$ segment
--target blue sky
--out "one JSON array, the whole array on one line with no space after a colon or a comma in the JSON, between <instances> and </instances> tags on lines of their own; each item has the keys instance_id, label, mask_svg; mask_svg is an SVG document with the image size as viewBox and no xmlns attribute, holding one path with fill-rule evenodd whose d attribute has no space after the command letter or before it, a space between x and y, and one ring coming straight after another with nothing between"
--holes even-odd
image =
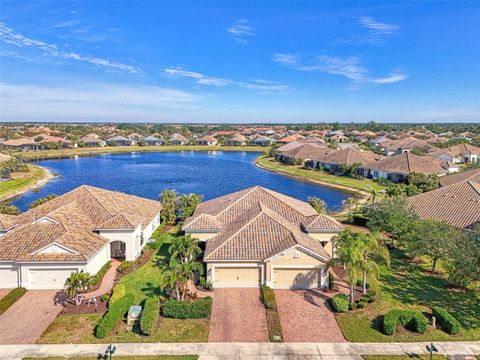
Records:
<instances>
[{"instance_id":1,"label":"blue sky","mask_svg":"<svg viewBox=\"0 0 480 360\"><path fill-rule=\"evenodd\" d=\"M383 2L170 2L150 1L54 2L2 1L0 11L0 121L103 121L172 122L366 122L480 122L480 2L387 1Z\"/></svg>"}]
</instances>

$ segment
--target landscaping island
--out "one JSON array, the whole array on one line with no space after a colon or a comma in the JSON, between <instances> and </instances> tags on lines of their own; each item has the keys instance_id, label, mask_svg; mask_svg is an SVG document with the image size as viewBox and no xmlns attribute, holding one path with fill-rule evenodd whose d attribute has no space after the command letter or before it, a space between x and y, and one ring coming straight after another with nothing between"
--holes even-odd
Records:
<instances>
[{"instance_id":1,"label":"landscaping island","mask_svg":"<svg viewBox=\"0 0 480 360\"><path fill-rule=\"evenodd\" d=\"M33 165L28 165L30 172L20 172L12 174L12 179L0 182L0 202L7 200L43 185L53 178L53 174L45 168Z\"/></svg>"}]
</instances>

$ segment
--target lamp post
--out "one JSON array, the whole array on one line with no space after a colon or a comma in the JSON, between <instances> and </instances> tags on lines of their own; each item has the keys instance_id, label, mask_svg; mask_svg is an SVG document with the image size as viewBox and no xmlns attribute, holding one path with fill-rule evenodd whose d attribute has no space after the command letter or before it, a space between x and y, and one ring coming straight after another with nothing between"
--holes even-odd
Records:
<instances>
[{"instance_id":1,"label":"lamp post","mask_svg":"<svg viewBox=\"0 0 480 360\"><path fill-rule=\"evenodd\" d=\"M110 357L109 358L110 360L112 359L112 355L114 354L116 350L116 346L113 346L111 343L107 348L105 352L105 355Z\"/></svg>"},{"instance_id":2,"label":"lamp post","mask_svg":"<svg viewBox=\"0 0 480 360\"><path fill-rule=\"evenodd\" d=\"M428 352L429 350L430 356L430 360L434 359L433 358L433 354L434 352L438 352L438 350L434 345L432 342L431 344L426 346L427 350Z\"/></svg>"}]
</instances>

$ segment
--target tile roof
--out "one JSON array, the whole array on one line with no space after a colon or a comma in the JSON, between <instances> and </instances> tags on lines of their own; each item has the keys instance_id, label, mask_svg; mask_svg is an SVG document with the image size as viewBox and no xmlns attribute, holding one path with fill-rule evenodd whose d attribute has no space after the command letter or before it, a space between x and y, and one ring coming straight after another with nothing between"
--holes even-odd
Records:
<instances>
[{"instance_id":1,"label":"tile roof","mask_svg":"<svg viewBox=\"0 0 480 360\"><path fill-rule=\"evenodd\" d=\"M343 231L343 227L338 221L331 217L327 215L323 214L317 214L319 215L314 215L305 219L302 223L302 227L309 232L330 232L333 230Z\"/></svg>"},{"instance_id":2,"label":"tile roof","mask_svg":"<svg viewBox=\"0 0 480 360\"><path fill-rule=\"evenodd\" d=\"M426 148L431 149L435 149L435 147L426 141L422 140L412 137L406 137L388 142L382 144L382 147L388 150L393 151L400 149Z\"/></svg>"},{"instance_id":3,"label":"tile roof","mask_svg":"<svg viewBox=\"0 0 480 360\"><path fill-rule=\"evenodd\" d=\"M316 159L324 157L327 154L335 150L333 150L325 146L319 144L313 143L309 143L307 144L303 144L299 146L289 150L281 152L282 156L288 157L306 159Z\"/></svg>"},{"instance_id":4,"label":"tile roof","mask_svg":"<svg viewBox=\"0 0 480 360\"><path fill-rule=\"evenodd\" d=\"M480 221L480 184L472 181L463 181L428 192L416 195L407 199L407 206L414 210L419 217L423 219L434 219L446 222L458 228L468 228Z\"/></svg>"},{"instance_id":5,"label":"tile roof","mask_svg":"<svg viewBox=\"0 0 480 360\"><path fill-rule=\"evenodd\" d=\"M215 142L217 141L214 137L207 135L203 137L198 140L199 141L211 142Z\"/></svg>"},{"instance_id":6,"label":"tile roof","mask_svg":"<svg viewBox=\"0 0 480 360\"><path fill-rule=\"evenodd\" d=\"M6 154L0 153L0 162L9 160L13 158L12 156Z\"/></svg>"},{"instance_id":7,"label":"tile roof","mask_svg":"<svg viewBox=\"0 0 480 360\"><path fill-rule=\"evenodd\" d=\"M189 142L188 141L188 139L184 136L178 133L176 133L172 135L170 140L173 141Z\"/></svg>"},{"instance_id":8,"label":"tile roof","mask_svg":"<svg viewBox=\"0 0 480 360\"><path fill-rule=\"evenodd\" d=\"M369 169L393 173L409 174L414 172L430 174L444 174L448 173L448 166L445 162L429 156L420 156L407 152L380 160L369 165Z\"/></svg>"},{"instance_id":9,"label":"tile roof","mask_svg":"<svg viewBox=\"0 0 480 360\"><path fill-rule=\"evenodd\" d=\"M451 185L460 182L469 180L475 182L480 183L480 168L476 168L469 170L465 171L447 175L441 178L440 181L440 185L443 187Z\"/></svg>"},{"instance_id":10,"label":"tile roof","mask_svg":"<svg viewBox=\"0 0 480 360\"><path fill-rule=\"evenodd\" d=\"M459 155L467 154L480 155L480 148L472 145L463 143L464 144L460 144L452 146L448 148L449 151L456 156L461 156Z\"/></svg>"},{"instance_id":11,"label":"tile roof","mask_svg":"<svg viewBox=\"0 0 480 360\"><path fill-rule=\"evenodd\" d=\"M383 156L376 154L370 151L362 151L352 148L345 148L347 149L335 150L331 151L325 154L325 156L319 159L323 162L334 164L350 164L359 163L363 165L363 166L367 166L375 163L376 161L384 158Z\"/></svg>"},{"instance_id":12,"label":"tile roof","mask_svg":"<svg viewBox=\"0 0 480 360\"><path fill-rule=\"evenodd\" d=\"M87 260L109 241L93 231L97 229L133 229L140 224L143 230L161 210L161 206L159 202L121 193L84 185L15 217L10 225L15 224L14 228L2 236L0 243L0 260L17 261L42 261L43 255L31 255L35 251L53 243L60 244L76 252L74 254L49 254L49 259L57 261L83 261Z\"/></svg>"}]
</instances>

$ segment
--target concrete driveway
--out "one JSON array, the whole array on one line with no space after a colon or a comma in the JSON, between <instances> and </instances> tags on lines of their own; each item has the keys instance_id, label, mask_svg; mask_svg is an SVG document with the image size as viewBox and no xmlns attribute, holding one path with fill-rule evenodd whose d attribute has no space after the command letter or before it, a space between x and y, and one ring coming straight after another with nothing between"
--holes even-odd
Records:
<instances>
[{"instance_id":1,"label":"concrete driveway","mask_svg":"<svg viewBox=\"0 0 480 360\"><path fill-rule=\"evenodd\" d=\"M55 305L55 299L57 291L28 291L5 312L0 317L0 344L33 344L62 310L62 305Z\"/></svg>"},{"instance_id":2,"label":"concrete driveway","mask_svg":"<svg viewBox=\"0 0 480 360\"><path fill-rule=\"evenodd\" d=\"M209 338L209 342L265 342L269 341L268 329L264 305L260 301L260 288L225 288L223 289L215 289L212 311Z\"/></svg>"},{"instance_id":3,"label":"concrete driveway","mask_svg":"<svg viewBox=\"0 0 480 360\"><path fill-rule=\"evenodd\" d=\"M328 297L318 290L275 290L275 296L285 342L346 342L333 314L326 303Z\"/></svg>"}]
</instances>

